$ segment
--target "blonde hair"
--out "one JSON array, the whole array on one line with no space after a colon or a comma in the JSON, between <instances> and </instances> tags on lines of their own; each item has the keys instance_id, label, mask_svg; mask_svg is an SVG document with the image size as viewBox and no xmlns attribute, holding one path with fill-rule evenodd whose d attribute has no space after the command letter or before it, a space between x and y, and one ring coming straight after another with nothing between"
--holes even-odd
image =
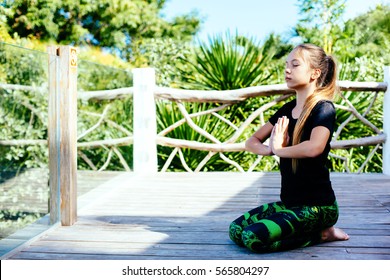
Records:
<instances>
[{"instance_id":1,"label":"blonde hair","mask_svg":"<svg viewBox=\"0 0 390 280\"><path fill-rule=\"evenodd\" d=\"M335 59L331 56L327 55L323 49L313 44L301 44L294 48L297 52L309 64L312 69L319 69L321 73L316 83L317 87L315 91L306 101L293 132L293 146L301 142L304 126L312 110L319 101L324 100L333 100L335 93L339 90L336 84L337 78L337 67ZM298 159L292 159L292 164L293 172L296 172L298 165Z\"/></svg>"}]
</instances>

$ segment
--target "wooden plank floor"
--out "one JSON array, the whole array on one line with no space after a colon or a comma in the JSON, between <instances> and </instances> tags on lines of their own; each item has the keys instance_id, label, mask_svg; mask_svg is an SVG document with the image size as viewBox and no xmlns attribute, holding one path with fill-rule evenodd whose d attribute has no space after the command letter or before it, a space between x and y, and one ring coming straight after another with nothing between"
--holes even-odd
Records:
<instances>
[{"instance_id":1,"label":"wooden plank floor","mask_svg":"<svg viewBox=\"0 0 390 280\"><path fill-rule=\"evenodd\" d=\"M247 210L263 203L278 200L280 179L279 173L213 173L161 173L151 176L137 176L131 173L123 173L82 196L79 200L78 222L72 227L54 227L32 242L7 255L7 259L107 259L134 260L155 259L159 260L176 259L253 259L282 260L297 259L301 260L314 259L359 259L390 260L390 176L379 174L332 174L332 180L340 208L340 217L337 226L345 230L351 236L349 241L327 243L316 246L283 252L266 254L254 254L243 248L239 248L230 241L227 230L230 222Z\"/></svg>"},{"instance_id":2,"label":"wooden plank floor","mask_svg":"<svg viewBox=\"0 0 390 280\"><path fill-rule=\"evenodd\" d=\"M47 230L50 226L49 218L47 214L49 211L49 186L48 188L49 173L48 169L41 169L35 168L16 172L0 172L0 208L1 214L6 213L12 213L26 218L21 220L15 217L9 218L0 217L0 257L17 247L39 234ZM78 184L78 196L80 197L109 180L121 174L120 172L110 171L97 173L97 172L83 170L78 172L77 176Z\"/></svg>"}]
</instances>

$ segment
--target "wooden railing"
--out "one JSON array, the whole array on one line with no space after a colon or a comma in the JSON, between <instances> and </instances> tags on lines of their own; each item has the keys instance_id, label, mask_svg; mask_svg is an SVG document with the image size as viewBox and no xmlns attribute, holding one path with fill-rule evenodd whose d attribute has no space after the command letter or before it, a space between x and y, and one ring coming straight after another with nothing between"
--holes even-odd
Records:
<instances>
[{"instance_id":1,"label":"wooden railing","mask_svg":"<svg viewBox=\"0 0 390 280\"><path fill-rule=\"evenodd\" d=\"M224 153L245 151L244 142L238 140L256 119L264 123L264 112L290 97L294 93L284 84L259 86L234 90L216 91L183 90L156 86L154 68L133 69L133 87L101 91L81 92L77 93L77 56L73 47L63 47L59 48L49 48L49 120L48 133L51 199L52 221L58 219L55 213L61 213L61 221L63 225L72 225L77 218L76 199L76 190L77 152L83 149L104 146L110 148L110 153L103 167L108 165L111 153L116 153L126 170L130 170L116 146L133 144L133 171L139 174L157 172L157 145L172 147L172 152L161 169L162 173L167 170L174 157L178 155L184 168L189 172L199 172L215 154L219 154L220 158L240 171L251 172L261 160L261 156L257 158L246 171L236 162L227 157ZM383 173L390 176L390 145L386 138L390 131L390 67L384 67L384 82L361 82L339 81L343 104L335 104L337 109L348 111L351 116L337 128L331 143L332 149L343 149L362 146L374 146L365 163L366 164L381 145L383 145ZM77 99L88 100L107 100L124 98L133 95L134 124L133 133L126 131L126 137L115 139L108 139L90 142L77 142L104 121L106 109L100 114L98 122L91 128L85 131L77 138ZM383 107L383 128L377 127L365 117L371 106L363 113L359 113L343 93L350 91L366 91L372 93L372 100L375 100L380 92L385 92ZM273 100L255 109L245 121L237 125L218 113L235 103L265 96L276 96ZM156 100L164 100L175 103L182 115L181 119L157 133L156 122ZM234 133L227 139L220 140L196 124L192 118L209 114L233 129ZM338 140L341 131L351 120L356 118L371 129L374 135L350 140ZM169 133L185 123L207 140L202 142L166 137ZM207 152L206 156L201 159L197 167L192 170L187 164L181 151L188 148ZM185 102L218 103L215 107L201 112L189 113L184 105ZM25 139L27 140L1 140L0 145L27 145L44 144L45 140ZM46 89L15 85L0 85L0 87L11 90L45 91ZM334 154L330 154L343 160L348 160ZM121 130L120 124L114 124Z\"/></svg>"}]
</instances>

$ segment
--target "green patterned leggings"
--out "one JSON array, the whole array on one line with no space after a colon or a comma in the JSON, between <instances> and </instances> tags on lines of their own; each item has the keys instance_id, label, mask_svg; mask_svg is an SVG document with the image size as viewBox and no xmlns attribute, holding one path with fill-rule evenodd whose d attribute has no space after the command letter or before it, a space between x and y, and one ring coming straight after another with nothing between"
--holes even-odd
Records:
<instances>
[{"instance_id":1,"label":"green patterned leggings","mask_svg":"<svg viewBox=\"0 0 390 280\"><path fill-rule=\"evenodd\" d=\"M230 239L240 246L244 246L255 252L266 252L281 251L318 244L321 240L321 231L326 228L333 226L336 222L338 218L338 206L336 200L333 205L327 206L307 206L291 207L287 208L282 202L277 202L266 204L251 210L238 218L231 223L229 230Z\"/></svg>"}]
</instances>

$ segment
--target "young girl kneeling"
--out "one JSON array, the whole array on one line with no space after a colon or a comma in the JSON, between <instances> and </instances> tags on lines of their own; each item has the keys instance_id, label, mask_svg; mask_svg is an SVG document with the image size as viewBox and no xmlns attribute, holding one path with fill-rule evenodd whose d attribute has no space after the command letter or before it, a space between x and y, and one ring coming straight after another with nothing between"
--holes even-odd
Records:
<instances>
[{"instance_id":1,"label":"young girl kneeling","mask_svg":"<svg viewBox=\"0 0 390 280\"><path fill-rule=\"evenodd\" d=\"M329 176L329 171L326 167L326 162L330 148L331 137L334 131L335 109L332 100L337 89L336 83L337 75L335 61L331 56L327 56L322 48L309 44L301 44L294 48L287 58L285 72L285 78L288 88L295 90L296 98L292 101L287 103L272 116L269 121L253 134L246 142L246 150L259 155L276 155L280 157L281 186L281 201L265 204L249 211L232 222L229 229L230 238L237 244L246 247L255 252L268 252L285 250L313 245L321 242L350 239L348 235L340 229L334 227L338 217L338 206ZM270 137L269 146L262 143Z\"/></svg>"}]
</instances>

